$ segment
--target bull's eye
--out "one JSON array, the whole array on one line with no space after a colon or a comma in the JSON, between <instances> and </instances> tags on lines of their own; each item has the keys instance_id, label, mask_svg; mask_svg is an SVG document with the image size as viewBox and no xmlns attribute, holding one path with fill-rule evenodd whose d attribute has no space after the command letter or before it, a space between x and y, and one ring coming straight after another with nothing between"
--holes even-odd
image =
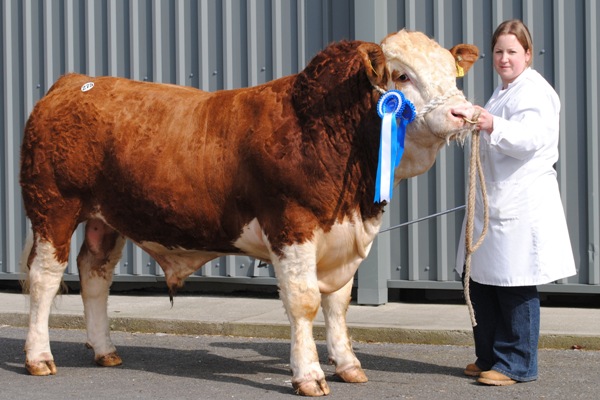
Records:
<instances>
[{"instance_id":1,"label":"bull's eye","mask_svg":"<svg viewBox=\"0 0 600 400\"><path fill-rule=\"evenodd\" d=\"M392 77L394 81L404 83L409 81L410 79L408 75L404 73L402 74L395 72Z\"/></svg>"}]
</instances>

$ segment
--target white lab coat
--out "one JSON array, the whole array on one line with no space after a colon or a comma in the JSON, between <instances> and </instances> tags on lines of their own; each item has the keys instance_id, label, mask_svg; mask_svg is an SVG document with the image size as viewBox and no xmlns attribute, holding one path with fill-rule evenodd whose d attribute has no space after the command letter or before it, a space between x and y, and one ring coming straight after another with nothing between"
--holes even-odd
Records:
<instances>
[{"instance_id":1,"label":"white lab coat","mask_svg":"<svg viewBox=\"0 0 600 400\"><path fill-rule=\"evenodd\" d=\"M492 134L481 131L480 156L487 189L489 209L489 228L483 243L471 257L471 278L478 283L499 286L523 286L543 284L574 275L576 270L564 212L561 201L554 165L558 159L559 123L560 100L551 85L535 70L528 68L503 91L501 84L497 87L485 107L494 117ZM483 203L481 193L478 189L475 208L474 241L480 236L483 224ZM462 229L457 255L456 272L462 274L465 257L465 219Z\"/></svg>"}]
</instances>

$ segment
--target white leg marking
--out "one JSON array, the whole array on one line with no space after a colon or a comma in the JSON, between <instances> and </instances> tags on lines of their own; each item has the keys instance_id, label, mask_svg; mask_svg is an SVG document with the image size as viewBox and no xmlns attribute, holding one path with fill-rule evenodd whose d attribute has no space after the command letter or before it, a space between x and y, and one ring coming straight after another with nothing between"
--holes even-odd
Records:
<instances>
[{"instance_id":1,"label":"white leg marking","mask_svg":"<svg viewBox=\"0 0 600 400\"><path fill-rule=\"evenodd\" d=\"M321 395L329 393L324 373L320 366L312 331L314 319L318 311L320 303L320 295L316 273L316 250L312 243L308 242L301 245L293 245L286 249L282 258L273 257L273 264L276 270L280 291L280 296L286 310L291 326L291 350L290 365L293 375L292 382L295 388L304 395Z\"/></svg>"},{"instance_id":2,"label":"white leg marking","mask_svg":"<svg viewBox=\"0 0 600 400\"><path fill-rule=\"evenodd\" d=\"M353 281L352 278L346 285L337 291L329 294L322 294L322 305L326 328L327 346L330 360L336 365L336 373L344 380L348 382L365 382L367 379L361 367L360 361L356 357L353 351L351 341L348 335L346 320L346 315L351 296L351 292Z\"/></svg>"},{"instance_id":3,"label":"white leg marking","mask_svg":"<svg viewBox=\"0 0 600 400\"><path fill-rule=\"evenodd\" d=\"M96 360L117 351L111 340L109 321L107 313L107 307L109 291L112 281L113 271L116 264L120 259L125 240L121 235L116 239L115 246L109 252L105 263L100 266L93 266L98 263L98 259L92 255L89 251L83 251L77 259L81 284L81 294L84 307L84 314L86 323L88 344L94 351Z\"/></svg>"},{"instance_id":4,"label":"white leg marking","mask_svg":"<svg viewBox=\"0 0 600 400\"><path fill-rule=\"evenodd\" d=\"M47 241L37 241L35 249L35 255L29 268L30 304L29 329L25 345L26 357L26 363L33 365L40 362L52 361L53 357L50 348L48 323L52 302L60 285L67 262L61 263L55 259L55 247Z\"/></svg>"}]
</instances>

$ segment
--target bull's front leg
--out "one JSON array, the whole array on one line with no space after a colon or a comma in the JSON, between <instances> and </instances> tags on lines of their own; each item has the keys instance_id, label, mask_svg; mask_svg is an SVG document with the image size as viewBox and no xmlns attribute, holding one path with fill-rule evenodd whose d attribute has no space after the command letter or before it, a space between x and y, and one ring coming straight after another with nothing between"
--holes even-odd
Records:
<instances>
[{"instance_id":1,"label":"bull's front leg","mask_svg":"<svg viewBox=\"0 0 600 400\"><path fill-rule=\"evenodd\" d=\"M293 246L284 252L286 254L282 258L273 262L276 271L280 292L280 297L283 302L291 327L291 348L290 365L292 372L292 384L297 393L306 396L320 396L327 395L330 391L325 379L325 375L320 365L315 342L313 336L313 322L320 305L320 295L316 273L315 252L307 248L311 245L304 244ZM307 257L299 257L303 254Z\"/></svg>"},{"instance_id":2,"label":"bull's front leg","mask_svg":"<svg viewBox=\"0 0 600 400\"><path fill-rule=\"evenodd\" d=\"M358 383L367 382L368 379L353 351L351 341L348 335L346 320L347 311L351 298L351 294L353 279L351 279L345 286L335 292L322 295L322 305L326 328L327 346L330 360L336 367L336 375L346 382Z\"/></svg>"}]
</instances>

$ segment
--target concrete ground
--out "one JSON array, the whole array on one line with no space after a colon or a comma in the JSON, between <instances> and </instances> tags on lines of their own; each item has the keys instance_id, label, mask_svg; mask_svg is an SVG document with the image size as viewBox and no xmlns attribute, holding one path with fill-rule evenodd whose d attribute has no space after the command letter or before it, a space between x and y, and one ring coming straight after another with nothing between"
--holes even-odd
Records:
<instances>
[{"instance_id":1,"label":"concrete ground","mask_svg":"<svg viewBox=\"0 0 600 400\"><path fill-rule=\"evenodd\" d=\"M204 335L217 335L289 339L289 324L280 300L275 298L240 297L233 295L177 295L172 306L167 295L130 295L119 294L110 296L108 309L112 331ZM353 341L364 342L428 344L445 345L472 345L471 324L466 306L458 304L423 304L393 302L378 306L363 306L351 304L346 318ZM541 307L541 325L540 348L568 349L577 348L600 350L600 308ZM50 319L50 328L84 329L82 300L78 294L59 295L55 300ZM11 292L0 292L0 325L26 327L28 322L29 298L23 294ZM324 327L323 318L320 312L315 322L315 339L324 339Z\"/></svg>"}]
</instances>

